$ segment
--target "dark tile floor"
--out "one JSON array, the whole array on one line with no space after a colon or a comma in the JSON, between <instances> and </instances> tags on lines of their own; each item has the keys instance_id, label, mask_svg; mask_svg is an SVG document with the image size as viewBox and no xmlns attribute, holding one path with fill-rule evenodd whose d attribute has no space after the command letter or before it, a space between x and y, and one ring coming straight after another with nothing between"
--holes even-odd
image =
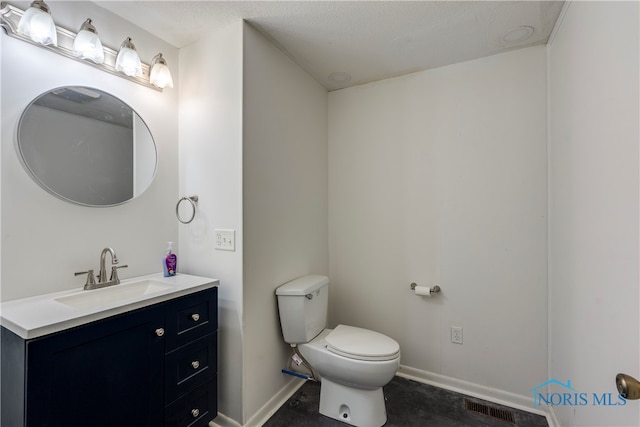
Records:
<instances>
[{"instance_id":1,"label":"dark tile floor","mask_svg":"<svg viewBox=\"0 0 640 427\"><path fill-rule=\"evenodd\" d=\"M499 405L432 386L413 381L396 376L384 389L388 418L385 427L420 427L424 426L443 427L460 427L464 426L475 427L549 427L545 417ZM318 411L320 392L320 384L308 381L265 423L263 427L345 427L349 425L321 415ZM471 406L474 410L466 409ZM477 411L488 412L486 414Z\"/></svg>"}]
</instances>

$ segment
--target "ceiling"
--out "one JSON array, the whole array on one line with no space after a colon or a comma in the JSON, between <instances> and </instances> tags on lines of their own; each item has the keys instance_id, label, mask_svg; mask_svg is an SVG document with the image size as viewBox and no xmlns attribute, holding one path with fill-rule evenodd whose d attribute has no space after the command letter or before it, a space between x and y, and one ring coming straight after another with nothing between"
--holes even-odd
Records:
<instances>
[{"instance_id":1,"label":"ceiling","mask_svg":"<svg viewBox=\"0 0 640 427\"><path fill-rule=\"evenodd\" d=\"M185 46L208 34L243 18L269 38L328 90L337 89L495 54L518 48L546 43L562 8L563 1L313 1L96 1L100 6L117 14L178 48ZM531 27L534 31L528 39L521 41L509 41L504 37L509 31L521 27Z\"/></svg>"}]
</instances>

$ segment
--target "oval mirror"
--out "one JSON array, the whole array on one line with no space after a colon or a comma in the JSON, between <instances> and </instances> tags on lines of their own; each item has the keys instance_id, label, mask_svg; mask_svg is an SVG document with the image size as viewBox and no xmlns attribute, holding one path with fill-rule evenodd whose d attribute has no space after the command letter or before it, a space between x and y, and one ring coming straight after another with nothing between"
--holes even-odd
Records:
<instances>
[{"instance_id":1,"label":"oval mirror","mask_svg":"<svg viewBox=\"0 0 640 427\"><path fill-rule=\"evenodd\" d=\"M64 200L87 206L112 206L124 203L138 196L148 188L155 176L157 161L156 146L150 131L139 115L123 101L103 91L89 87L72 86L58 88L42 94L29 104L23 113L18 124L17 145L19 156L25 168L36 182L47 191Z\"/></svg>"}]
</instances>

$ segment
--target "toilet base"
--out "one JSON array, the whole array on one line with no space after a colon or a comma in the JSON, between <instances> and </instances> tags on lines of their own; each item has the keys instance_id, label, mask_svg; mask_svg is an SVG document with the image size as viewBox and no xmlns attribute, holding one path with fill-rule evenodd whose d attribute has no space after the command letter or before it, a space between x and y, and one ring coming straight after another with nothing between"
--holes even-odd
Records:
<instances>
[{"instance_id":1,"label":"toilet base","mask_svg":"<svg viewBox=\"0 0 640 427\"><path fill-rule=\"evenodd\" d=\"M323 377L321 381L320 404L319 410L321 414L326 416L357 427L382 427L387 421L385 402L382 387L372 390L366 390L349 387L336 383Z\"/></svg>"}]
</instances>

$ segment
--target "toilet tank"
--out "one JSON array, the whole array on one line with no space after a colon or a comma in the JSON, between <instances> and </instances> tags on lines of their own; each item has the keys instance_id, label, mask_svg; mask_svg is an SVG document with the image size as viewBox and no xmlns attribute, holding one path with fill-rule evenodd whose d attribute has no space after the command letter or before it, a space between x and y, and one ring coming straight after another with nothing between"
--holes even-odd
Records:
<instances>
[{"instance_id":1,"label":"toilet tank","mask_svg":"<svg viewBox=\"0 0 640 427\"><path fill-rule=\"evenodd\" d=\"M296 344L309 342L326 328L328 301L328 287L329 281L328 277L319 275L308 275L293 280L282 285L276 289L280 321L284 339L287 343Z\"/></svg>"}]
</instances>

